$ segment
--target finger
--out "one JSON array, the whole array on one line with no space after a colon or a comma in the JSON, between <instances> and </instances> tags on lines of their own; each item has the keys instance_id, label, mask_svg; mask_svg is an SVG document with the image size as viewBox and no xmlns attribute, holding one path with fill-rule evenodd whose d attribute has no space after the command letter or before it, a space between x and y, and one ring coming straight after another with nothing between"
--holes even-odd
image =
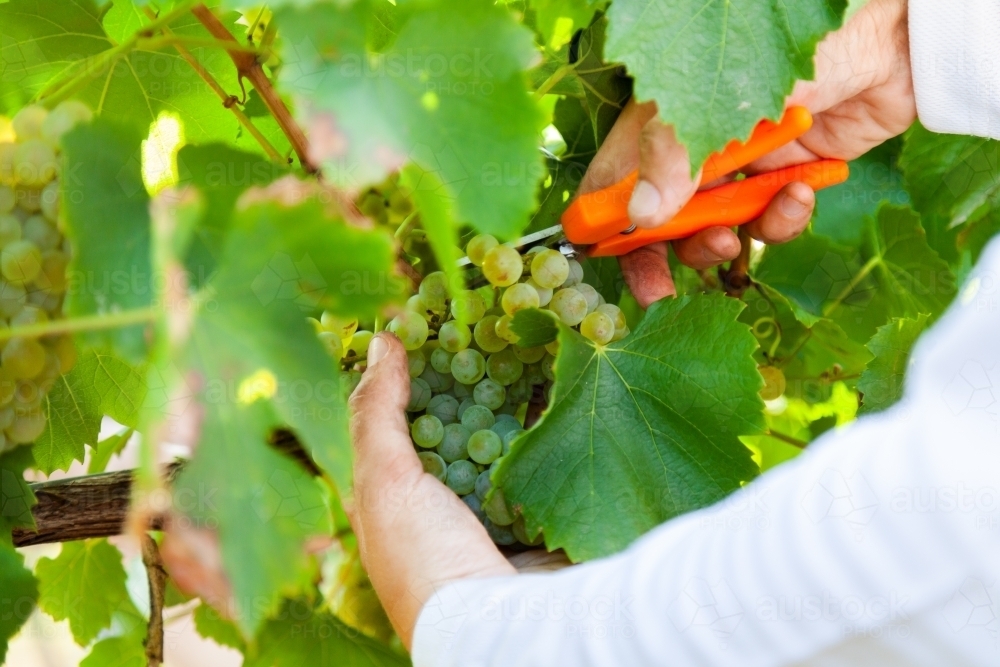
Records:
<instances>
[{"instance_id":1,"label":"finger","mask_svg":"<svg viewBox=\"0 0 1000 667\"><path fill-rule=\"evenodd\" d=\"M361 490L365 487L379 488L407 474L423 470L411 443L405 412L409 399L409 383L408 360L404 347L397 337L388 333L380 333L371 340L368 352L368 365L360 383L350 398L351 417L350 428L355 454L354 469L356 489Z\"/></svg>"},{"instance_id":2,"label":"finger","mask_svg":"<svg viewBox=\"0 0 1000 667\"><path fill-rule=\"evenodd\" d=\"M624 279L640 306L645 309L654 302L666 297L675 295L676 291L667 260L667 248L665 243L654 243L623 255L619 259Z\"/></svg>"},{"instance_id":3,"label":"finger","mask_svg":"<svg viewBox=\"0 0 1000 667\"><path fill-rule=\"evenodd\" d=\"M690 161L686 147L677 141L673 127L664 124L657 118L653 118L644 126L640 135L639 148L640 152L639 179L634 189L628 205L629 217L634 224L642 228L655 228L672 219L697 191L700 173L693 179L690 172Z\"/></svg>"},{"instance_id":4,"label":"finger","mask_svg":"<svg viewBox=\"0 0 1000 667\"><path fill-rule=\"evenodd\" d=\"M622 111L605 140L590 163L578 190L582 194L606 188L622 180L638 167L640 158L639 149L639 137L643 128L657 113L657 106L652 102L640 104L630 100Z\"/></svg>"},{"instance_id":5,"label":"finger","mask_svg":"<svg viewBox=\"0 0 1000 667\"><path fill-rule=\"evenodd\" d=\"M815 192L805 183L797 182L788 184L773 198L762 216L746 225L746 230L751 237L768 244L780 244L789 241L802 233L809 223L815 204Z\"/></svg>"},{"instance_id":6,"label":"finger","mask_svg":"<svg viewBox=\"0 0 1000 667\"><path fill-rule=\"evenodd\" d=\"M741 246L736 234L726 227L709 227L688 238L679 240L674 242L674 249L679 260L684 264L698 270L706 269L736 258L739 254Z\"/></svg>"}]
</instances>

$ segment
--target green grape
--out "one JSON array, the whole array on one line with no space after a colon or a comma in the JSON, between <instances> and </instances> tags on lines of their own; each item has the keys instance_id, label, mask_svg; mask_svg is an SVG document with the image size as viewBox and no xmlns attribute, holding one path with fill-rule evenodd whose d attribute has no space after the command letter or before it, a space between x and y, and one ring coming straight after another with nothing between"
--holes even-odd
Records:
<instances>
[{"instance_id":1,"label":"green grape","mask_svg":"<svg viewBox=\"0 0 1000 667\"><path fill-rule=\"evenodd\" d=\"M544 346L547 352L555 357L558 353L559 349L559 345L558 338L548 343Z\"/></svg>"},{"instance_id":2,"label":"green grape","mask_svg":"<svg viewBox=\"0 0 1000 667\"><path fill-rule=\"evenodd\" d=\"M324 330L318 319L307 317L306 320L312 327L314 332L317 336L322 333L324 333Z\"/></svg>"},{"instance_id":3,"label":"green grape","mask_svg":"<svg viewBox=\"0 0 1000 667\"><path fill-rule=\"evenodd\" d=\"M518 335L514 333L510 326L513 318L509 315L503 315L497 322L495 328L498 337L510 343L516 344L519 339Z\"/></svg>"},{"instance_id":4,"label":"green grape","mask_svg":"<svg viewBox=\"0 0 1000 667\"><path fill-rule=\"evenodd\" d=\"M448 487L458 495L463 496L474 492L475 488L475 482L478 475L478 471L474 464L466 460L458 460L448 464L446 483Z\"/></svg>"},{"instance_id":5,"label":"green grape","mask_svg":"<svg viewBox=\"0 0 1000 667\"><path fill-rule=\"evenodd\" d=\"M501 488L496 488L490 497L484 504L483 508L490 520L497 525L504 526L508 526L514 522L516 517L508 508Z\"/></svg>"},{"instance_id":6,"label":"green grape","mask_svg":"<svg viewBox=\"0 0 1000 667\"><path fill-rule=\"evenodd\" d=\"M422 295L416 294L408 298L405 306L406 310L420 314L428 323L433 318L434 314L428 306L425 299Z\"/></svg>"},{"instance_id":7,"label":"green grape","mask_svg":"<svg viewBox=\"0 0 1000 667\"><path fill-rule=\"evenodd\" d=\"M475 494L481 501L485 499L487 495L492 488L492 483L490 479L490 473L487 469L478 475L475 486Z\"/></svg>"},{"instance_id":8,"label":"green grape","mask_svg":"<svg viewBox=\"0 0 1000 667\"><path fill-rule=\"evenodd\" d=\"M472 325L481 320L486 310L485 302L482 296L474 290L462 290L457 293L451 303L451 312L454 319L466 325Z\"/></svg>"},{"instance_id":9,"label":"green grape","mask_svg":"<svg viewBox=\"0 0 1000 667\"><path fill-rule=\"evenodd\" d=\"M567 278L561 286L563 288L572 287L582 282L584 277L584 271L582 266L577 260L568 260L569 269L569 273Z\"/></svg>"},{"instance_id":10,"label":"green grape","mask_svg":"<svg viewBox=\"0 0 1000 667\"><path fill-rule=\"evenodd\" d=\"M587 312L590 313L594 312L601 303L601 296L591 285L584 283L580 283L574 287L586 300L587 304Z\"/></svg>"},{"instance_id":11,"label":"green grape","mask_svg":"<svg viewBox=\"0 0 1000 667\"><path fill-rule=\"evenodd\" d=\"M75 344L71 336L67 335L56 338L51 344L53 350L56 355L59 362L59 369L62 374L68 373L75 365L77 360L77 352Z\"/></svg>"},{"instance_id":12,"label":"green grape","mask_svg":"<svg viewBox=\"0 0 1000 667\"><path fill-rule=\"evenodd\" d=\"M351 358L366 359L369 345L374 336L373 332L365 330L357 330L346 347L346 357Z\"/></svg>"},{"instance_id":13,"label":"green grape","mask_svg":"<svg viewBox=\"0 0 1000 667\"><path fill-rule=\"evenodd\" d=\"M347 318L337 316L325 310L321 316L320 321L324 330L334 333L343 340L349 341L357 330L358 326L358 322L357 318ZM27 227L25 227L25 234L27 238Z\"/></svg>"},{"instance_id":14,"label":"green grape","mask_svg":"<svg viewBox=\"0 0 1000 667\"><path fill-rule=\"evenodd\" d=\"M478 267L482 266L486 253L493 248L499 245L498 241L494 236L487 234L480 234L473 237L467 245L466 253L471 263Z\"/></svg>"},{"instance_id":15,"label":"green grape","mask_svg":"<svg viewBox=\"0 0 1000 667\"><path fill-rule=\"evenodd\" d=\"M494 411L497 416L507 415L510 416L516 415L521 406L518 404L511 402L508 396L501 406Z\"/></svg>"},{"instance_id":16,"label":"green grape","mask_svg":"<svg viewBox=\"0 0 1000 667\"><path fill-rule=\"evenodd\" d=\"M6 142L0 141L0 182L8 186L13 186L15 183L14 170L14 159L17 149L17 144L10 142Z\"/></svg>"},{"instance_id":17,"label":"green grape","mask_svg":"<svg viewBox=\"0 0 1000 667\"><path fill-rule=\"evenodd\" d=\"M5 434L9 440L17 444L25 444L33 442L44 432L46 424L46 419L43 411L38 409L27 411L18 411L12 424L9 428L5 430Z\"/></svg>"},{"instance_id":18,"label":"green grape","mask_svg":"<svg viewBox=\"0 0 1000 667\"><path fill-rule=\"evenodd\" d=\"M618 341L623 339L629 335L630 331L629 327L625 326L624 328L620 329L616 329L614 336L612 338L612 342Z\"/></svg>"},{"instance_id":19,"label":"green grape","mask_svg":"<svg viewBox=\"0 0 1000 667\"><path fill-rule=\"evenodd\" d=\"M554 292L552 288L543 288L535 282L533 278L529 278L525 284L529 285L535 290L539 297L539 307L546 307L550 302Z\"/></svg>"},{"instance_id":20,"label":"green grape","mask_svg":"<svg viewBox=\"0 0 1000 667\"><path fill-rule=\"evenodd\" d=\"M27 326L45 323L49 321L49 317L45 311L38 307L33 305L27 305L14 317L10 321L10 326Z\"/></svg>"},{"instance_id":21,"label":"green grape","mask_svg":"<svg viewBox=\"0 0 1000 667\"><path fill-rule=\"evenodd\" d=\"M542 369L541 363L527 365L523 376L532 386L541 385L547 381Z\"/></svg>"},{"instance_id":22,"label":"green grape","mask_svg":"<svg viewBox=\"0 0 1000 667\"><path fill-rule=\"evenodd\" d=\"M520 427L520 422L515 416L505 414L501 414L496 417L496 422L504 422L516 424Z\"/></svg>"},{"instance_id":23,"label":"green grape","mask_svg":"<svg viewBox=\"0 0 1000 667\"><path fill-rule=\"evenodd\" d=\"M529 402L533 394L533 389L527 376L528 368L526 367L524 374L507 388L507 398L512 402L518 404Z\"/></svg>"},{"instance_id":24,"label":"green grape","mask_svg":"<svg viewBox=\"0 0 1000 667\"><path fill-rule=\"evenodd\" d=\"M11 213L14 209L16 205L16 200L15 191L7 185L0 185L0 215L5 215Z\"/></svg>"},{"instance_id":25,"label":"green grape","mask_svg":"<svg viewBox=\"0 0 1000 667\"><path fill-rule=\"evenodd\" d=\"M513 535L517 541L527 546L541 546L544 542L544 537L540 531L535 538L531 539L528 534L525 525L523 517L520 515L510 527Z\"/></svg>"},{"instance_id":26,"label":"green grape","mask_svg":"<svg viewBox=\"0 0 1000 667\"><path fill-rule=\"evenodd\" d=\"M575 326L581 323L588 311L587 299L574 288L564 288L555 293L548 308L568 326Z\"/></svg>"},{"instance_id":27,"label":"green grape","mask_svg":"<svg viewBox=\"0 0 1000 667\"><path fill-rule=\"evenodd\" d=\"M512 350L509 348L497 353L491 354L487 360L486 366L487 370L487 375L493 380L503 386L509 385L516 381L523 374L523 363L517 358Z\"/></svg>"},{"instance_id":28,"label":"green grape","mask_svg":"<svg viewBox=\"0 0 1000 667\"><path fill-rule=\"evenodd\" d=\"M482 268L484 276L491 284L501 287L509 286L517 283L523 271L523 263L520 255L515 249L505 246L498 245L487 252L484 257Z\"/></svg>"},{"instance_id":29,"label":"green grape","mask_svg":"<svg viewBox=\"0 0 1000 667\"><path fill-rule=\"evenodd\" d=\"M481 430L472 433L467 446L470 458L477 463L487 465L491 463L500 456L502 449L502 442L499 436L491 430Z\"/></svg>"},{"instance_id":30,"label":"green grape","mask_svg":"<svg viewBox=\"0 0 1000 667\"><path fill-rule=\"evenodd\" d=\"M418 289L419 294L425 297L429 304L441 303L443 304L448 297L449 293L447 275L443 272L437 271L429 274L422 279Z\"/></svg>"},{"instance_id":31,"label":"green grape","mask_svg":"<svg viewBox=\"0 0 1000 667\"><path fill-rule=\"evenodd\" d=\"M63 135L79 123L89 123L93 117L91 109L84 103L74 100L67 100L56 106L45 118L41 124L40 135L53 146L57 146Z\"/></svg>"},{"instance_id":32,"label":"green grape","mask_svg":"<svg viewBox=\"0 0 1000 667\"><path fill-rule=\"evenodd\" d=\"M449 374L445 374L439 373L430 367L426 367L420 377L425 380L432 390L436 393L442 393L447 391L454 385L455 379Z\"/></svg>"},{"instance_id":33,"label":"green grape","mask_svg":"<svg viewBox=\"0 0 1000 667\"><path fill-rule=\"evenodd\" d=\"M531 261L531 278L543 288L552 289L560 287L569 276L570 269L568 261L559 251L548 249L536 254Z\"/></svg>"},{"instance_id":34,"label":"green grape","mask_svg":"<svg viewBox=\"0 0 1000 667\"><path fill-rule=\"evenodd\" d=\"M31 105L22 108L15 115L12 120L12 125L18 140L22 142L31 138L40 139L42 136L42 127L49 112L43 107L39 105Z\"/></svg>"},{"instance_id":35,"label":"green grape","mask_svg":"<svg viewBox=\"0 0 1000 667\"><path fill-rule=\"evenodd\" d=\"M0 216L0 248L3 248L21 239L22 231L21 221L13 215L8 215L4 214Z\"/></svg>"},{"instance_id":36,"label":"green grape","mask_svg":"<svg viewBox=\"0 0 1000 667\"><path fill-rule=\"evenodd\" d=\"M580 333L586 338L600 345L604 345L610 342L615 333L615 328L614 324L609 316L603 313L594 311L588 314L581 323L580 328Z\"/></svg>"},{"instance_id":37,"label":"green grape","mask_svg":"<svg viewBox=\"0 0 1000 667\"><path fill-rule=\"evenodd\" d=\"M494 307L496 304L496 288L491 285L483 285L475 290L483 299L487 311Z\"/></svg>"},{"instance_id":38,"label":"green grape","mask_svg":"<svg viewBox=\"0 0 1000 667\"><path fill-rule=\"evenodd\" d=\"M439 373L446 373L450 374L451 362L454 355L442 347L438 347L432 352L430 360L432 368Z\"/></svg>"},{"instance_id":39,"label":"green grape","mask_svg":"<svg viewBox=\"0 0 1000 667\"><path fill-rule=\"evenodd\" d=\"M492 410L498 410L503 404L506 397L506 392L503 386L492 379L486 378L479 382L474 389L474 398L477 404L484 406Z\"/></svg>"},{"instance_id":40,"label":"green grape","mask_svg":"<svg viewBox=\"0 0 1000 667\"><path fill-rule=\"evenodd\" d=\"M418 458L420 459L424 472L430 474L435 477L440 481L445 482L447 478L447 465L441 456L433 452L426 451L418 453Z\"/></svg>"},{"instance_id":41,"label":"green grape","mask_svg":"<svg viewBox=\"0 0 1000 667\"><path fill-rule=\"evenodd\" d=\"M319 340L328 354L336 361L340 361L344 356L343 344L340 338L334 333L326 331L322 331L317 335Z\"/></svg>"},{"instance_id":42,"label":"green grape","mask_svg":"<svg viewBox=\"0 0 1000 667\"><path fill-rule=\"evenodd\" d=\"M0 362L6 375L14 379L29 379L37 376L42 370L46 361L46 355L44 347L36 339L28 338L13 338L8 341L0 354Z\"/></svg>"},{"instance_id":43,"label":"green grape","mask_svg":"<svg viewBox=\"0 0 1000 667\"><path fill-rule=\"evenodd\" d=\"M472 340L472 332L466 324L456 321L448 321L441 325L438 336L439 344L444 350L453 354L460 352L468 347Z\"/></svg>"},{"instance_id":44,"label":"green grape","mask_svg":"<svg viewBox=\"0 0 1000 667\"><path fill-rule=\"evenodd\" d=\"M426 360L423 354L420 350L409 350L407 354L409 370L409 374L411 378L419 377L424 372L426 365ZM0 310L2 310L2 296L0 296Z\"/></svg>"},{"instance_id":45,"label":"green grape","mask_svg":"<svg viewBox=\"0 0 1000 667\"><path fill-rule=\"evenodd\" d=\"M460 403L457 415L459 420L463 420L466 410L471 407L477 405L471 395L462 399Z\"/></svg>"},{"instance_id":46,"label":"green grape","mask_svg":"<svg viewBox=\"0 0 1000 667\"><path fill-rule=\"evenodd\" d=\"M457 419L457 414L459 406L458 402L454 397L444 394L440 394L433 397L427 405L427 414L437 417L441 423L446 425L454 423Z\"/></svg>"},{"instance_id":47,"label":"green grape","mask_svg":"<svg viewBox=\"0 0 1000 667\"><path fill-rule=\"evenodd\" d=\"M29 213L35 213L41 211L41 190L30 187L23 187L19 185L15 190L15 196L18 202L18 206L21 211Z\"/></svg>"},{"instance_id":48,"label":"green grape","mask_svg":"<svg viewBox=\"0 0 1000 667\"><path fill-rule=\"evenodd\" d=\"M406 409L409 412L417 412L425 409L433 396L433 392L427 382L420 378L414 378L410 380L410 399Z\"/></svg>"},{"instance_id":49,"label":"green grape","mask_svg":"<svg viewBox=\"0 0 1000 667\"><path fill-rule=\"evenodd\" d=\"M40 204L42 214L52 223L58 223L59 201L59 180L54 180L46 185L41 191Z\"/></svg>"},{"instance_id":50,"label":"green grape","mask_svg":"<svg viewBox=\"0 0 1000 667\"><path fill-rule=\"evenodd\" d=\"M466 409L461 418L462 425L471 433L489 429L495 424L495 418L492 411L488 408L477 404Z\"/></svg>"},{"instance_id":51,"label":"green grape","mask_svg":"<svg viewBox=\"0 0 1000 667\"><path fill-rule=\"evenodd\" d=\"M513 441L521 434L526 432L522 427L517 429L513 429L509 431L502 436L502 441L503 447L501 456L506 456L510 451Z\"/></svg>"},{"instance_id":52,"label":"green grape","mask_svg":"<svg viewBox=\"0 0 1000 667\"><path fill-rule=\"evenodd\" d=\"M440 420L435 416L431 415L424 415L417 418L411 426L411 436L414 442L420 447L427 449L435 447L440 443L443 438L444 432L444 427Z\"/></svg>"},{"instance_id":53,"label":"green grape","mask_svg":"<svg viewBox=\"0 0 1000 667\"><path fill-rule=\"evenodd\" d=\"M555 366L556 358L551 355L547 355L541 362L541 368L545 378L551 381L555 381Z\"/></svg>"},{"instance_id":54,"label":"green grape","mask_svg":"<svg viewBox=\"0 0 1000 667\"><path fill-rule=\"evenodd\" d=\"M452 393L455 398L461 400L472 396L473 386L463 384L456 381L452 388Z\"/></svg>"},{"instance_id":55,"label":"green grape","mask_svg":"<svg viewBox=\"0 0 1000 667\"><path fill-rule=\"evenodd\" d=\"M497 525L488 518L483 523L485 529L488 535L493 542L499 546L509 546L514 545L517 541L510 527Z\"/></svg>"},{"instance_id":56,"label":"green grape","mask_svg":"<svg viewBox=\"0 0 1000 667\"><path fill-rule=\"evenodd\" d=\"M497 335L496 329L496 325L500 318L495 315L485 315L476 325L474 331L474 338L476 343L484 352L491 353L499 352L508 346L508 343Z\"/></svg>"},{"instance_id":57,"label":"green grape","mask_svg":"<svg viewBox=\"0 0 1000 667\"><path fill-rule=\"evenodd\" d=\"M539 307L540 299L537 291L527 283L518 283L508 288L504 293L501 301L504 312L508 315L512 316L518 311L529 308L535 308Z\"/></svg>"},{"instance_id":58,"label":"green grape","mask_svg":"<svg viewBox=\"0 0 1000 667\"><path fill-rule=\"evenodd\" d=\"M487 521L485 513L482 509L482 503L478 497L473 493L462 496L462 500L473 513L480 522Z\"/></svg>"},{"instance_id":59,"label":"green grape","mask_svg":"<svg viewBox=\"0 0 1000 667\"><path fill-rule=\"evenodd\" d=\"M627 326L627 321L623 311L618 306L611 304L603 304L597 307L597 312L605 313L611 320L616 330L621 329Z\"/></svg>"},{"instance_id":60,"label":"green grape","mask_svg":"<svg viewBox=\"0 0 1000 667\"><path fill-rule=\"evenodd\" d=\"M27 295L23 287L2 281L0 281L0 315L10 318L16 315L24 307L27 302Z\"/></svg>"},{"instance_id":61,"label":"green grape","mask_svg":"<svg viewBox=\"0 0 1000 667\"><path fill-rule=\"evenodd\" d=\"M452 360L452 374L456 380L465 384L475 384L485 375L486 369L486 363L481 353L472 349L464 349L457 353Z\"/></svg>"},{"instance_id":62,"label":"green grape","mask_svg":"<svg viewBox=\"0 0 1000 667\"><path fill-rule=\"evenodd\" d=\"M36 188L40 188L55 178L57 171L56 157L52 147L40 139L30 139L19 144L15 157L15 177L20 185Z\"/></svg>"},{"instance_id":63,"label":"green grape","mask_svg":"<svg viewBox=\"0 0 1000 667\"><path fill-rule=\"evenodd\" d=\"M515 357L525 364L535 363L544 357L546 350L544 346L540 346L528 348L517 346L513 346L512 350Z\"/></svg>"},{"instance_id":64,"label":"green grape","mask_svg":"<svg viewBox=\"0 0 1000 667\"><path fill-rule=\"evenodd\" d=\"M468 451L467 446L471 433L463 424L453 423L444 426L444 436L437 450L442 459L448 463L468 458Z\"/></svg>"},{"instance_id":65,"label":"green grape","mask_svg":"<svg viewBox=\"0 0 1000 667\"><path fill-rule=\"evenodd\" d=\"M497 420L490 430L498 435L502 439L505 434L513 430L523 430L520 424L512 415L503 414L499 415ZM508 417L511 419L500 419L499 417Z\"/></svg>"},{"instance_id":66,"label":"green grape","mask_svg":"<svg viewBox=\"0 0 1000 667\"><path fill-rule=\"evenodd\" d=\"M427 339L429 331L426 321L418 314L411 311L404 311L394 318L388 325L388 330L397 335L403 344L406 350L416 350L423 346ZM2 255L0 255L0 262L2 262ZM0 264L0 269L4 268Z\"/></svg>"},{"instance_id":67,"label":"green grape","mask_svg":"<svg viewBox=\"0 0 1000 667\"><path fill-rule=\"evenodd\" d=\"M12 425L16 417L16 412L13 406L7 406L0 410L0 430L5 430ZM9 385L13 386L12 381Z\"/></svg>"},{"instance_id":68,"label":"green grape","mask_svg":"<svg viewBox=\"0 0 1000 667\"><path fill-rule=\"evenodd\" d=\"M763 400L768 401L775 400L784 394L786 387L786 379L784 374L779 368L772 366L761 366L758 369L765 382L764 386L760 391L760 395Z\"/></svg>"}]
</instances>

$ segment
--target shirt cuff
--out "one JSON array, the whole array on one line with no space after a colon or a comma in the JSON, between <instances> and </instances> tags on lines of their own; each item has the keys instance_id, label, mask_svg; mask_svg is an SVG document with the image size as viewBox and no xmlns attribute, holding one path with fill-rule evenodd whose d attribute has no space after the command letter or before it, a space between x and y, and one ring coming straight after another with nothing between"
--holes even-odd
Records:
<instances>
[{"instance_id":1,"label":"shirt cuff","mask_svg":"<svg viewBox=\"0 0 1000 667\"><path fill-rule=\"evenodd\" d=\"M1000 12L1000 2L993 0L909 0L909 30L912 74L919 117L923 125L934 132L1000 138Z\"/></svg>"}]
</instances>

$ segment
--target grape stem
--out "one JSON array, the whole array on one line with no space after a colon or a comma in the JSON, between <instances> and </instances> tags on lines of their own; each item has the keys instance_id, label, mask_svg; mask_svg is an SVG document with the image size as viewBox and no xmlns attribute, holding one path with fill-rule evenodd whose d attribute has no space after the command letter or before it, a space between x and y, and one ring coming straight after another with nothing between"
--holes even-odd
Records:
<instances>
[{"instance_id":1,"label":"grape stem","mask_svg":"<svg viewBox=\"0 0 1000 667\"><path fill-rule=\"evenodd\" d=\"M738 235L741 246L740 254L732 261L728 270L725 274L724 279L727 295L739 299L750 285L751 281L748 274L752 244L751 237L744 227L740 227Z\"/></svg>"},{"instance_id":2,"label":"grape stem","mask_svg":"<svg viewBox=\"0 0 1000 667\"><path fill-rule=\"evenodd\" d=\"M803 449L807 447L809 443L792 437L773 430L768 430L766 434L767 435L781 441L801 449Z\"/></svg>"},{"instance_id":3,"label":"grape stem","mask_svg":"<svg viewBox=\"0 0 1000 667\"><path fill-rule=\"evenodd\" d=\"M220 84L201 64L186 47L182 39L173 43L174 48L197 74L204 80L220 99L225 107L232 112L239 122L258 143L272 160L278 163L287 164L286 160L251 121L237 104L232 103L235 98L229 95ZM162 30L166 38L178 37L165 25ZM155 19L155 15L150 8L146 7L144 11L151 18ZM199 40L203 41L211 41L213 46L219 46L223 43L218 40Z\"/></svg>"},{"instance_id":4,"label":"grape stem","mask_svg":"<svg viewBox=\"0 0 1000 667\"><path fill-rule=\"evenodd\" d=\"M147 323L155 321L158 315L157 310L151 308L125 311L111 314L94 315L62 320L56 320L43 323L16 327L5 329L0 329L0 341L8 340L17 337L31 338L52 335L117 328Z\"/></svg>"},{"instance_id":5,"label":"grape stem","mask_svg":"<svg viewBox=\"0 0 1000 667\"><path fill-rule=\"evenodd\" d=\"M249 80L289 141L298 157L302 167L307 173L316 174L319 170L311 161L308 154L308 143L305 135L292 116L288 108L275 90L255 55L251 53L247 53L229 31L208 7L198 2L190 11L215 38L229 44L227 51L236 68L240 82L244 79Z\"/></svg>"}]
</instances>

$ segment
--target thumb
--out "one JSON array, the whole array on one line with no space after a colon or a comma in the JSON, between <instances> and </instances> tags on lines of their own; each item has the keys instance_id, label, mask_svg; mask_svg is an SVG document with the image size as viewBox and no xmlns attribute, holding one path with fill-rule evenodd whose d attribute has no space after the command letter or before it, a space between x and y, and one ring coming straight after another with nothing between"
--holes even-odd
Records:
<instances>
[{"instance_id":1,"label":"thumb","mask_svg":"<svg viewBox=\"0 0 1000 667\"><path fill-rule=\"evenodd\" d=\"M406 351L396 335L383 332L373 338L368 349L368 367L350 399L351 418L350 427L355 456L355 486L357 491L366 485L379 486L382 475L398 476L410 468L423 469L411 443L405 411L410 396L410 381Z\"/></svg>"}]
</instances>

